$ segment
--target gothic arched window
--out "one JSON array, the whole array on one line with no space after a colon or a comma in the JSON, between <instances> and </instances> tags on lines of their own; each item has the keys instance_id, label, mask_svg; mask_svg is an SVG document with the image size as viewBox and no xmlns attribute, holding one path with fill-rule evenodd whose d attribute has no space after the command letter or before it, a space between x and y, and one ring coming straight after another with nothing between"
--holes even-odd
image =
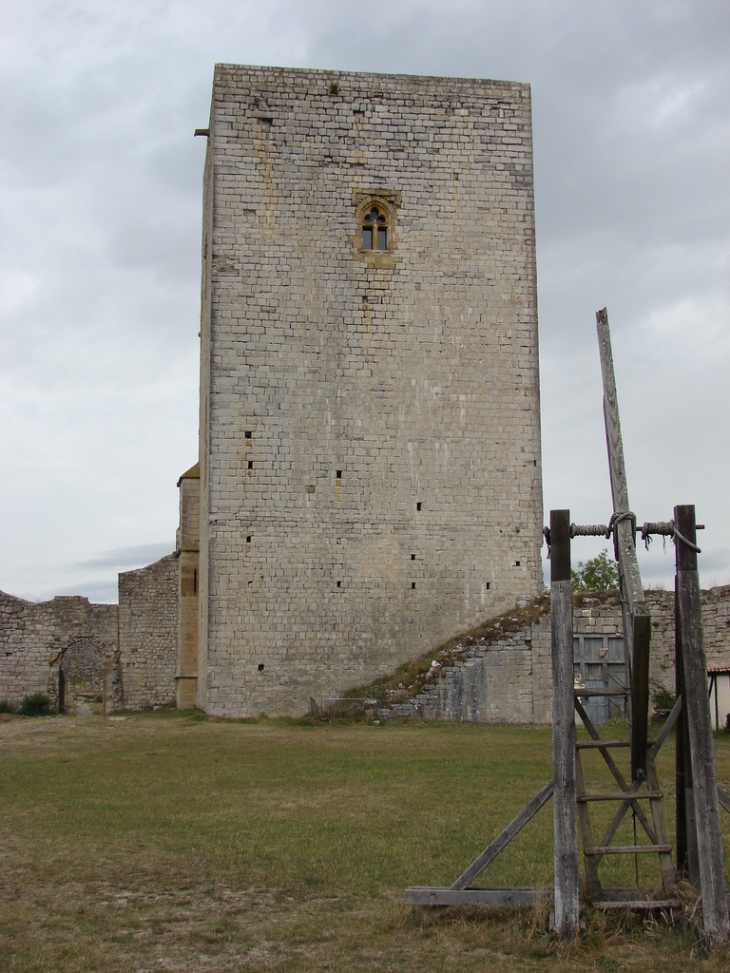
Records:
<instances>
[{"instance_id":1,"label":"gothic arched window","mask_svg":"<svg viewBox=\"0 0 730 973\"><path fill-rule=\"evenodd\" d=\"M388 247L388 215L385 208L374 204L364 212L362 223L362 250L369 250L386 251Z\"/></svg>"}]
</instances>

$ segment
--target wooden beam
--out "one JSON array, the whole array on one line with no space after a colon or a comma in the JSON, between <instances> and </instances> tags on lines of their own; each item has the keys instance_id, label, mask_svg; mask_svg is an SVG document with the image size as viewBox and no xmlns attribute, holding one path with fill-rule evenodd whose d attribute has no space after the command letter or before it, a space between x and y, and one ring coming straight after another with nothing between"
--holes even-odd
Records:
<instances>
[{"instance_id":1,"label":"wooden beam","mask_svg":"<svg viewBox=\"0 0 730 973\"><path fill-rule=\"evenodd\" d=\"M651 620L648 612L644 614L637 614L633 620L634 651L631 702L632 713L631 728L631 773L632 781L646 777L647 768L649 700L649 660L650 654Z\"/></svg>"},{"instance_id":2,"label":"wooden beam","mask_svg":"<svg viewBox=\"0 0 730 973\"><path fill-rule=\"evenodd\" d=\"M682 906L681 900L676 899L654 900L649 899L645 900L635 900L617 901L606 901L602 902L596 901L592 903L595 908L602 911L634 911L647 912L680 910Z\"/></svg>"},{"instance_id":3,"label":"wooden beam","mask_svg":"<svg viewBox=\"0 0 730 973\"><path fill-rule=\"evenodd\" d=\"M690 752L686 715L683 707L676 714L675 753L676 829L675 848L677 872L694 884L698 881L696 841L690 841L690 836L696 837L694 827L690 828L689 823L694 821L694 808L693 810ZM684 695L684 671L681 632L679 616L677 581L675 576L675 594L674 598L675 620L675 694L678 700L682 700Z\"/></svg>"},{"instance_id":4,"label":"wooden beam","mask_svg":"<svg viewBox=\"0 0 730 973\"><path fill-rule=\"evenodd\" d=\"M630 747L630 741L626 740L600 740L582 741L577 742L576 746L576 750L591 749L622 748L626 748Z\"/></svg>"},{"instance_id":5,"label":"wooden beam","mask_svg":"<svg viewBox=\"0 0 730 973\"><path fill-rule=\"evenodd\" d=\"M555 932L558 937L565 940L577 938L579 925L579 900L574 707L573 684L573 635L572 594L570 574L570 514L568 510L552 510L550 515L551 567L552 706L553 728Z\"/></svg>"},{"instance_id":6,"label":"wooden beam","mask_svg":"<svg viewBox=\"0 0 730 973\"><path fill-rule=\"evenodd\" d=\"M602 372L604 397L603 402L612 496L614 513L625 513L630 511L630 507L613 362L607 308L596 313L597 330ZM624 581L624 589L622 593L626 597L631 614L646 603L636 557L632 526L628 520L623 520L618 523L616 532L619 555L619 568Z\"/></svg>"},{"instance_id":7,"label":"wooden beam","mask_svg":"<svg viewBox=\"0 0 730 973\"><path fill-rule=\"evenodd\" d=\"M660 797L656 799L652 798L650 804L656 837L656 843L665 846L670 845L664 817L663 804ZM659 855L663 889L667 893L675 887L677 878L676 871L670 850ZM660 787L654 757L654 750L647 752L646 776L648 789L658 794Z\"/></svg>"},{"instance_id":8,"label":"wooden beam","mask_svg":"<svg viewBox=\"0 0 730 973\"><path fill-rule=\"evenodd\" d=\"M410 887L405 890L405 904L410 905L442 907L447 906L485 906L499 908L514 907L527 908L539 901L551 901L553 897L553 890L549 888L466 889L462 890L439 887Z\"/></svg>"},{"instance_id":9,"label":"wooden beam","mask_svg":"<svg viewBox=\"0 0 730 973\"><path fill-rule=\"evenodd\" d=\"M626 781L612 757L608 749L598 747L604 761L622 790L629 793L629 788ZM575 708L596 745L600 743L600 736L579 700L575 699ZM654 832L645 813L638 802L632 797L631 806L647 834L652 842L656 840ZM606 844L611 840L627 810L627 806L623 805L617 811L611 826L602 844ZM641 782L636 780L632 785L631 794L633 795Z\"/></svg>"},{"instance_id":10,"label":"wooden beam","mask_svg":"<svg viewBox=\"0 0 730 973\"><path fill-rule=\"evenodd\" d=\"M730 938L730 925L724 875L724 866L712 729L707 689L707 668L703 637L699 578L697 568L696 526L694 505L675 506L674 517L676 526L677 602L682 650L684 683L683 706L687 721L692 768L692 776L704 937L707 947L714 950Z\"/></svg>"},{"instance_id":11,"label":"wooden beam","mask_svg":"<svg viewBox=\"0 0 730 973\"><path fill-rule=\"evenodd\" d=\"M457 879L450 888L454 890L466 889L471 883L501 852L518 833L547 802L553 794L553 781L551 780L540 791L499 835Z\"/></svg>"},{"instance_id":12,"label":"wooden beam","mask_svg":"<svg viewBox=\"0 0 730 973\"><path fill-rule=\"evenodd\" d=\"M654 854L661 852L664 853L671 853L671 845L643 845L621 846L610 845L584 849L584 854L594 856L615 855Z\"/></svg>"},{"instance_id":13,"label":"wooden beam","mask_svg":"<svg viewBox=\"0 0 730 973\"><path fill-rule=\"evenodd\" d=\"M630 512L630 506L607 311L605 308L596 313L596 319L604 392L603 405L614 516L618 518L615 528L627 669L631 683L632 780L637 774L645 775L647 743L649 649L650 621L635 549L635 525L624 516ZM639 684L633 684L638 677Z\"/></svg>"},{"instance_id":14,"label":"wooden beam","mask_svg":"<svg viewBox=\"0 0 730 973\"><path fill-rule=\"evenodd\" d=\"M679 717L682 707L682 699L680 694L676 699L673 707L662 728L655 742L653 743L651 753L655 759Z\"/></svg>"}]
</instances>

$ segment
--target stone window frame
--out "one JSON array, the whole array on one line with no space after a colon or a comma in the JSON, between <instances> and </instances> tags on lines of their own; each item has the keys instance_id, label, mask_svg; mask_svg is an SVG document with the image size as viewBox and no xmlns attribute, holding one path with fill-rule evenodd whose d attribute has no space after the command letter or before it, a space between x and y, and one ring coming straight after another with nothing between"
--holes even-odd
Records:
<instances>
[{"instance_id":1,"label":"stone window frame","mask_svg":"<svg viewBox=\"0 0 730 973\"><path fill-rule=\"evenodd\" d=\"M387 253L390 234L390 211L380 204L374 203L370 208L366 207L363 215L361 227L362 245L362 250L373 250ZM368 247L368 239L370 244Z\"/></svg>"},{"instance_id":2,"label":"stone window frame","mask_svg":"<svg viewBox=\"0 0 730 973\"><path fill-rule=\"evenodd\" d=\"M396 208L400 205L401 195L399 191L383 189L353 191L352 202L355 207L356 230L351 240L355 257L376 268L392 268L395 264L394 256L398 241L396 228L397 218ZM363 244L363 231L366 216L375 207L385 216L387 233L385 249L364 249Z\"/></svg>"}]
</instances>

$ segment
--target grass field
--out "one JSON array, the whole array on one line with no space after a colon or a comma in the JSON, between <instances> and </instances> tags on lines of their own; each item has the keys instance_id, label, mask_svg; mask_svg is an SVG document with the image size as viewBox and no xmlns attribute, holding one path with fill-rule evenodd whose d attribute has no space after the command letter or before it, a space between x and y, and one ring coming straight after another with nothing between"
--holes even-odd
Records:
<instances>
[{"instance_id":1,"label":"grass field","mask_svg":"<svg viewBox=\"0 0 730 973\"><path fill-rule=\"evenodd\" d=\"M401 904L406 885L448 885L552 775L550 729L435 725L302 725L273 722L230 723L206 721L191 711L107 717L12 719L0 723L0 895L0 968L6 973L161 971L266 971L317 973L476 971L717 971L729 969L730 954L702 958L691 929L673 930L660 922L605 919L588 912L582 943L568 948L557 945L544 933L545 910L495 914L461 910L422 911ZM551 881L552 804L548 804L489 871L482 885L548 885ZM730 734L716 737L719 779L730 790ZM668 742L659 769L670 791L673 780L673 741ZM633 858L612 881L625 885L635 881ZM652 865L642 860L641 884L653 884ZM723 814L727 858L730 851L730 815Z\"/></svg>"}]
</instances>

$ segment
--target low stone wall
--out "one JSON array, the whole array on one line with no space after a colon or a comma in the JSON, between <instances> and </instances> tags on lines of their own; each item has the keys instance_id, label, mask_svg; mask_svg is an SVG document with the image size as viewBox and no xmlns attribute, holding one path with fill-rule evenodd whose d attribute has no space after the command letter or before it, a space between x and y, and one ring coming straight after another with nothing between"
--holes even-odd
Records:
<instances>
[{"instance_id":1,"label":"low stone wall","mask_svg":"<svg viewBox=\"0 0 730 973\"><path fill-rule=\"evenodd\" d=\"M549 724L551 720L551 657L550 616L545 614L537 623L523 628L498 640L459 647L464 657L452 665L435 669L435 680L414 698L379 711L382 718L416 718L489 723L528 723ZM652 619L650 679L652 684L674 690L674 594L666 591L646 591ZM730 661L730 585L702 591L703 628L708 667ZM577 598L574 605L574 635L623 637L623 628L620 603L616 594Z\"/></svg>"},{"instance_id":2,"label":"low stone wall","mask_svg":"<svg viewBox=\"0 0 730 973\"><path fill-rule=\"evenodd\" d=\"M26 694L43 691L58 706L61 671L65 679L65 704L68 709L103 694L106 711L143 709L175 704L175 681L178 659L178 608L179 562L173 553L154 564L119 576L120 605L92 604L84 597L58 597L49 602L34 603L0 592L0 699L17 705ZM442 669L417 697L383 711L383 717L413 717L474 722L545 723L551 722L551 675L549 614L540 621L494 641L463 645L459 662ZM651 683L674 689L674 593L649 590L647 596L652 618ZM704 637L708 666L730 664L730 585L702 591ZM576 598L573 627L576 635L622 637L622 618L616 595Z\"/></svg>"},{"instance_id":3,"label":"low stone wall","mask_svg":"<svg viewBox=\"0 0 730 973\"><path fill-rule=\"evenodd\" d=\"M673 691L675 684L675 637L674 592L661 590L647 590L645 594L650 612L652 625L650 667L650 681L655 685L661 685ZM704 643L708 666L719 665L730 658L730 585L725 585L701 591ZM623 629L620 606L617 594L607 597L578 599L574 611L574 631L605 631L612 629L622 636Z\"/></svg>"},{"instance_id":4,"label":"low stone wall","mask_svg":"<svg viewBox=\"0 0 730 973\"><path fill-rule=\"evenodd\" d=\"M174 553L150 565L138 570L121 573L119 579L119 671L120 690L112 708L138 710L175 704L175 679L177 664L178 622L178 559Z\"/></svg>"},{"instance_id":5,"label":"low stone wall","mask_svg":"<svg viewBox=\"0 0 730 973\"><path fill-rule=\"evenodd\" d=\"M118 612L116 605L93 604L83 597L56 597L51 601L34 603L0 592L0 699L16 705L28 694L41 691L49 696L54 706L58 706L60 671L64 674L66 707L71 707L84 696L101 696L104 690L104 673L113 665L117 646Z\"/></svg>"},{"instance_id":6,"label":"low stone wall","mask_svg":"<svg viewBox=\"0 0 730 973\"><path fill-rule=\"evenodd\" d=\"M415 718L487 723L550 723L551 691L550 616L544 616L538 624L525 627L489 644L477 642L467 649L462 643L455 648L464 655L456 664L436 670L438 678L413 699L379 712L383 718Z\"/></svg>"}]
</instances>

